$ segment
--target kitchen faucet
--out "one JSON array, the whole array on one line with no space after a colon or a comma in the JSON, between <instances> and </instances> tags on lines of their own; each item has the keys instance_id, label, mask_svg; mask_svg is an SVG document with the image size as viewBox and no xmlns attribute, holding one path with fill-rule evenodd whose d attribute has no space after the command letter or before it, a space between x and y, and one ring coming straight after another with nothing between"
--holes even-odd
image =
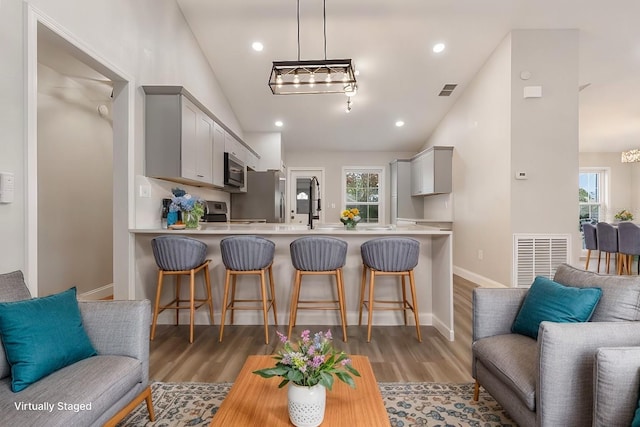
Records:
<instances>
[{"instance_id":1,"label":"kitchen faucet","mask_svg":"<svg viewBox=\"0 0 640 427\"><path fill-rule=\"evenodd\" d=\"M320 189L319 182L316 176L314 176L310 179L309 188L309 210L308 223L309 229L313 229L313 219L319 220L319 211L321 210ZM314 200L318 200L317 201L316 207L314 211Z\"/></svg>"}]
</instances>

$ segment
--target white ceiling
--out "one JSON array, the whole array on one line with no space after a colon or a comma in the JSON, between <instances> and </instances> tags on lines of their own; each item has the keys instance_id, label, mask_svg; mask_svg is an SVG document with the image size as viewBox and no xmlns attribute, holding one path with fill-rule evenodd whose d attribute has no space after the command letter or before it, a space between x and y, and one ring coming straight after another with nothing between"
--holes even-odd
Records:
<instances>
[{"instance_id":1,"label":"white ceiling","mask_svg":"<svg viewBox=\"0 0 640 427\"><path fill-rule=\"evenodd\" d=\"M610 2L599 0L326 0L327 58L352 58L360 74L358 78L359 91L350 114L345 113L346 97L340 94L280 96L272 95L267 84L272 60L296 60L297 48L296 0L177 0L245 132L281 131L286 150L321 148L327 150L414 151L420 148L500 41L513 29L580 29L580 85L590 84L580 94L580 151L617 151L640 146L640 24L640 0L618 0ZM323 59L322 0L300 0L301 59ZM437 96L443 84L454 83L459 85L450 98ZM436 42L446 43L446 50L439 55L430 50ZM251 43L258 40L265 45L263 52L252 51ZM407 123L401 129L394 126L397 119ZM276 119L284 122L282 129L274 126Z\"/></svg>"}]
</instances>

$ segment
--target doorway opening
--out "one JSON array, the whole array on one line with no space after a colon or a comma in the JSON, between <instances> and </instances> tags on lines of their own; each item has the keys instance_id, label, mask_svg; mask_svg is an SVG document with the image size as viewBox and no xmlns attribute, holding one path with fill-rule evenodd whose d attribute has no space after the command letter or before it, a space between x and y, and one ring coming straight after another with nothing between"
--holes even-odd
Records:
<instances>
[{"instance_id":1,"label":"doorway opening","mask_svg":"<svg viewBox=\"0 0 640 427\"><path fill-rule=\"evenodd\" d=\"M27 10L27 114L26 133L27 181L26 238L27 246L25 275L32 295L43 296L76 286L79 295L89 299L101 299L111 295L118 299L134 298L133 276L130 260L134 241L128 232L131 217L128 188L132 188L133 164L133 136L131 131L133 90L126 75L95 54L93 50L50 19L29 6Z\"/></svg>"}]
</instances>

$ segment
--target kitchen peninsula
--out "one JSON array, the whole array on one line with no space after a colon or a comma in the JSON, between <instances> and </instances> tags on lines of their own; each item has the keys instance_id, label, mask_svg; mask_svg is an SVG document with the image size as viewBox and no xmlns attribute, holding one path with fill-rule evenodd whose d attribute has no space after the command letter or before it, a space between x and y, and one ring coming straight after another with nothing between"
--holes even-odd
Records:
<instances>
[{"instance_id":1,"label":"kitchen peninsula","mask_svg":"<svg viewBox=\"0 0 640 427\"><path fill-rule=\"evenodd\" d=\"M215 312L214 323L219 326L225 269L220 256L220 240L228 236L244 234L258 235L274 241L276 249L273 267L278 313L278 323L281 330L287 325L288 320L291 289L295 271L291 263L289 248L291 242L300 237L310 235L323 235L334 236L348 242L347 260L343 272L345 287L348 325L358 325L358 309L362 267L360 245L370 239L386 236L402 236L414 238L420 242L420 257L415 272L418 305L421 325L432 325L447 339L454 340L452 270L452 231L426 226L369 226L360 223L355 231L348 231L338 225L319 225L313 230L308 230L306 226L291 224L248 224L208 223L195 230L135 229L129 231L135 235L136 273L135 299L147 298L154 301L156 292L157 270L150 244L151 238L164 234L185 235L205 242L208 246L207 258L211 259L211 278ZM301 298L310 295L323 298L335 291L335 285L325 276L305 277ZM299 314L297 325L340 325L338 312L316 311L304 311ZM381 285L376 285L376 299L397 299L401 286L385 286L398 278L393 277L377 278ZM403 325L403 317L401 311L374 311L374 325ZM238 294L247 298L259 298L259 285L247 282L256 278L244 277L238 280ZM249 310L236 313L236 324L262 324L262 313ZM196 312L196 324L209 324L208 314L202 309ZM163 312L159 317L159 323L174 323L173 313ZM181 316L181 323L187 323L188 310L182 310ZM198 294L202 291L200 277L196 286ZM164 297L169 301L172 297L172 293L168 290ZM307 280L317 282L318 286L307 284ZM273 325L273 318L270 314L269 321Z\"/></svg>"}]
</instances>

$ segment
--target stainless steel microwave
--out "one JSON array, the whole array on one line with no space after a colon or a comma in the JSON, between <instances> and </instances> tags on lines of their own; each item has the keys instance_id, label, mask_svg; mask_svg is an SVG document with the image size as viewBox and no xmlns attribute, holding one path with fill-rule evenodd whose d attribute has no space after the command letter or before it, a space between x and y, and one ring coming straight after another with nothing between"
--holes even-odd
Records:
<instances>
[{"instance_id":1,"label":"stainless steel microwave","mask_svg":"<svg viewBox=\"0 0 640 427\"><path fill-rule=\"evenodd\" d=\"M237 187L239 188L244 187L245 170L245 166L242 161L241 161L226 151L224 154L224 185L227 186Z\"/></svg>"}]
</instances>

